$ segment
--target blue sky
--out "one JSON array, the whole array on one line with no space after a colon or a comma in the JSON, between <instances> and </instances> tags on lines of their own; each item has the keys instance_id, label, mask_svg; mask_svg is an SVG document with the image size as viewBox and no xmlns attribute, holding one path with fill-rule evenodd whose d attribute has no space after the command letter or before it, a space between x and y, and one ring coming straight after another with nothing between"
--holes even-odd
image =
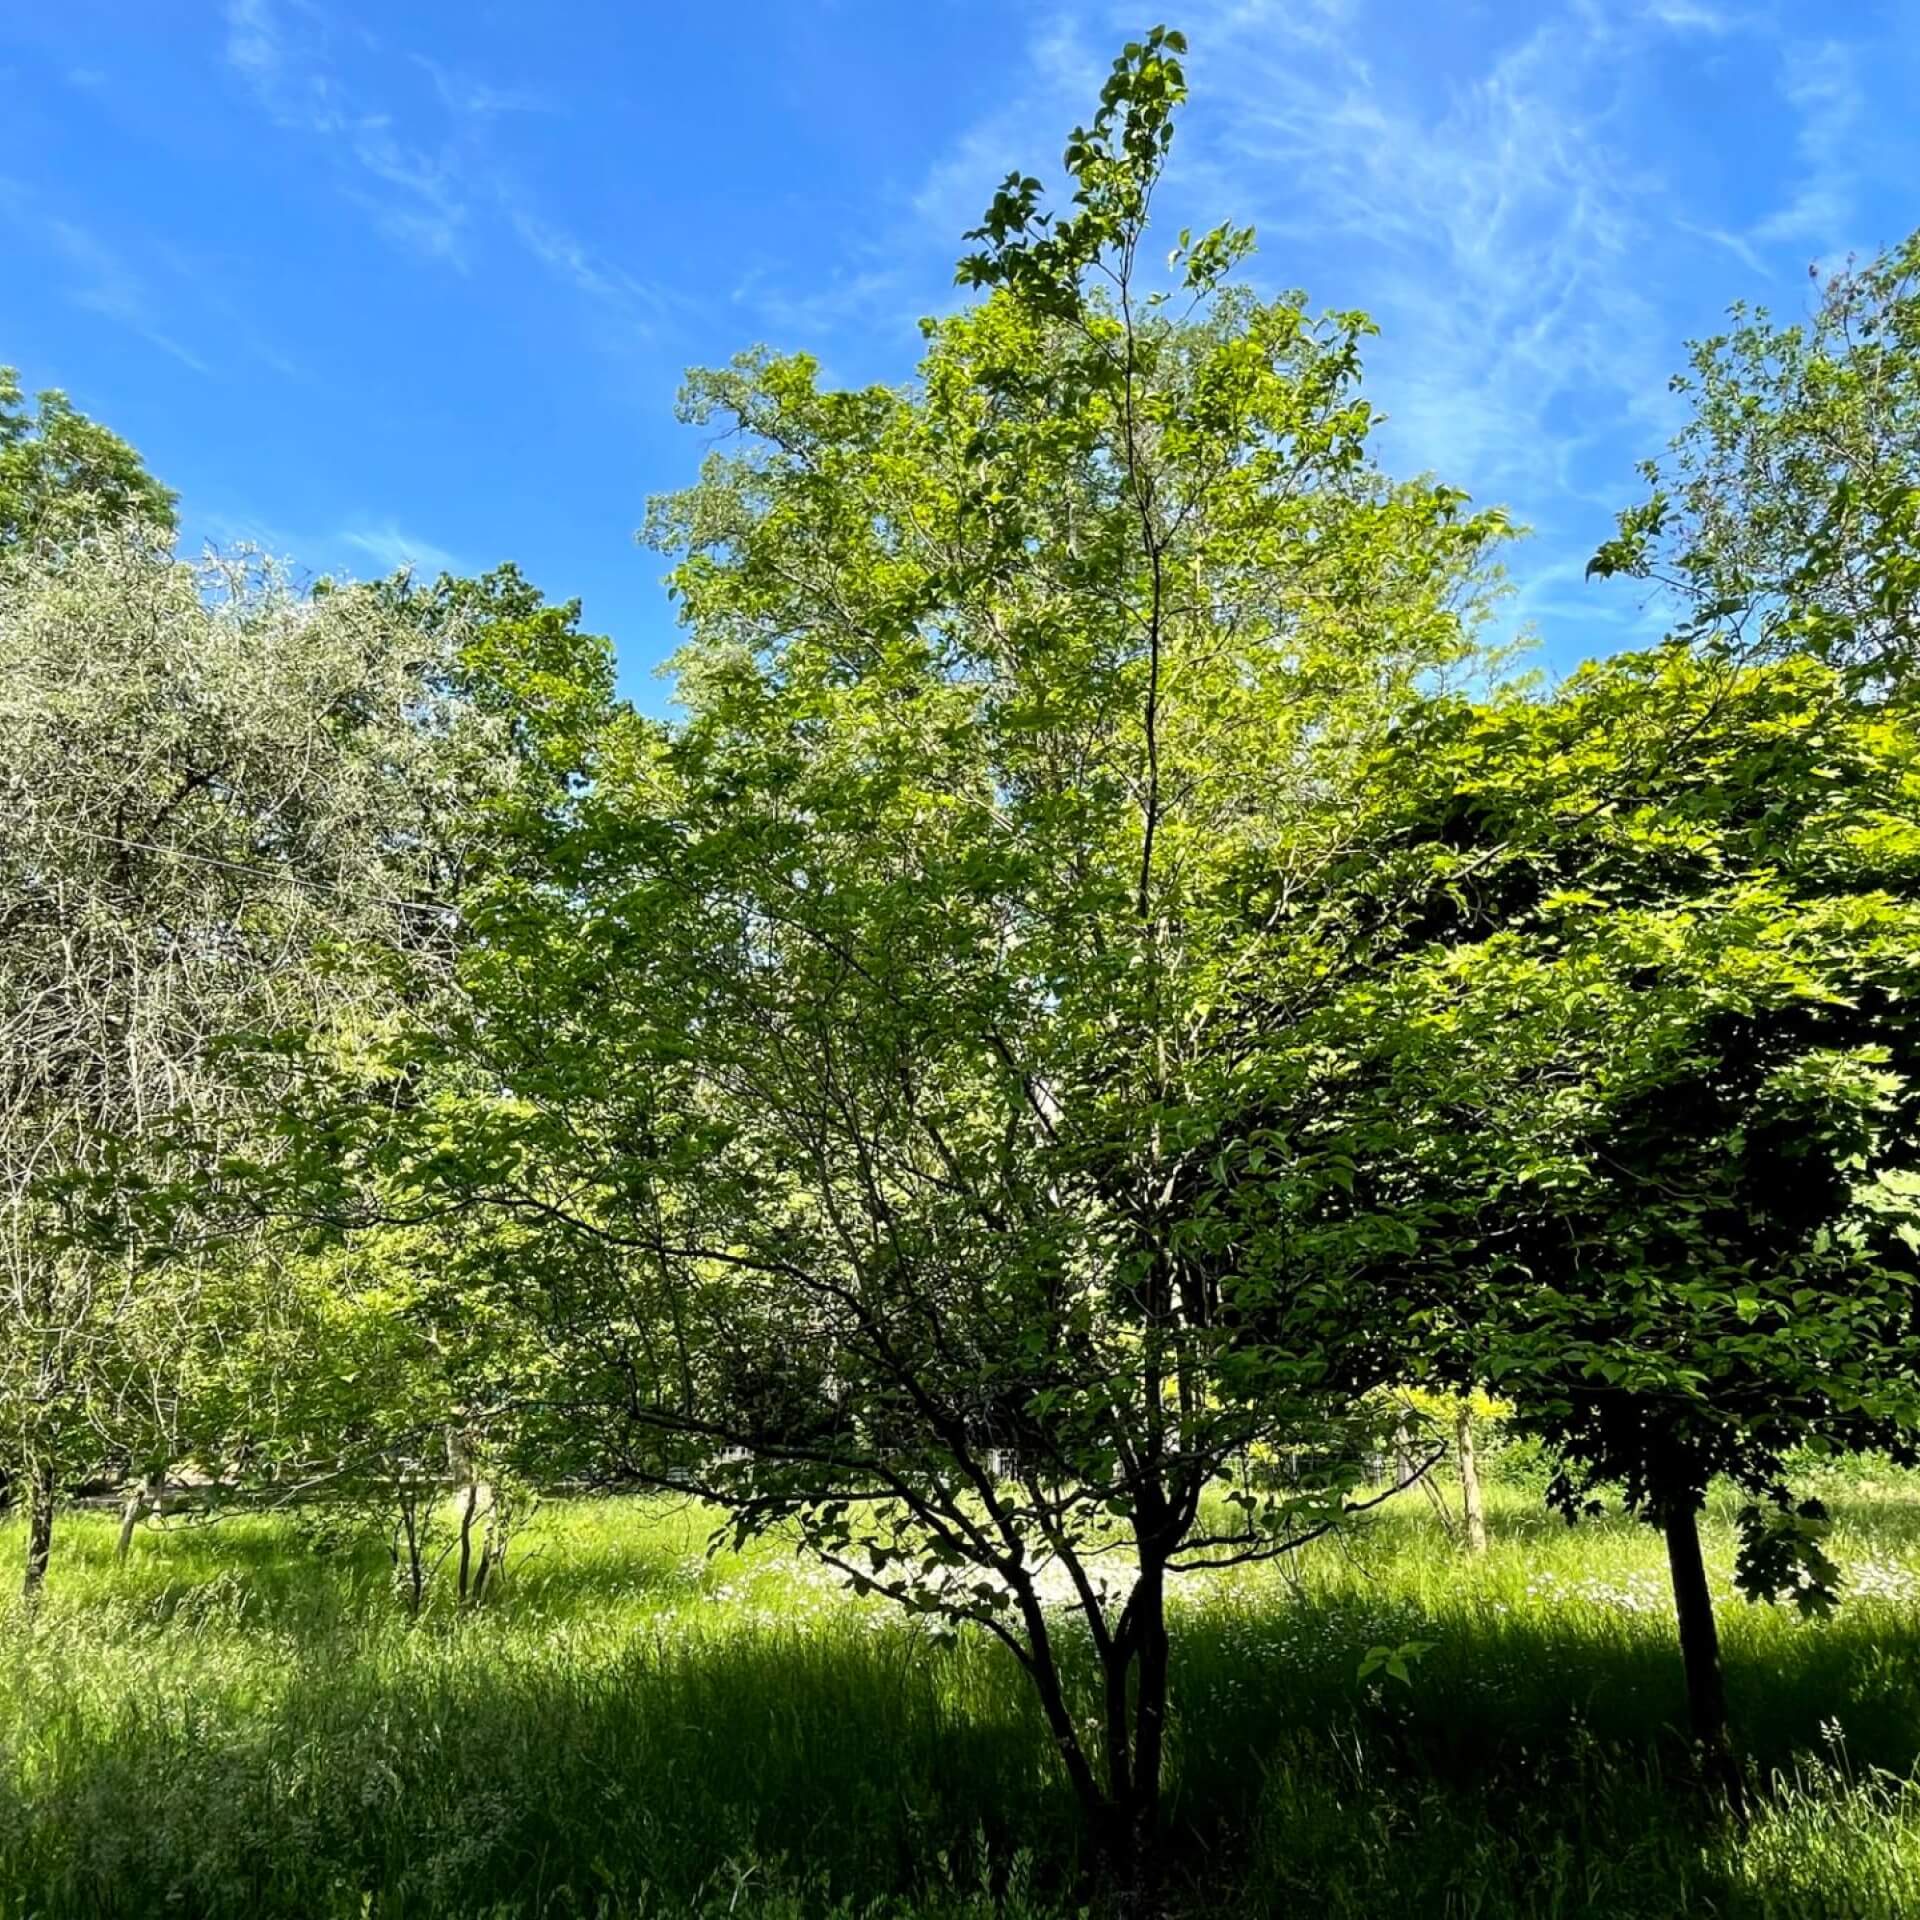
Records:
<instances>
[{"instance_id":1,"label":"blue sky","mask_svg":"<svg viewBox=\"0 0 1920 1920\"><path fill-rule=\"evenodd\" d=\"M0 357L126 432L181 495L189 540L258 540L311 569L373 574L403 560L475 570L507 557L617 638L628 687L651 706L666 698L648 674L674 641L657 558L632 542L648 494L690 478L702 441L671 417L680 372L758 341L813 350L839 379L902 378L915 358L915 316L948 305L959 236L1012 165L1057 179L1059 149L1122 40L1160 17L1103 5L829 0L704 6L481 0L50 0L0 11ZM1878 249L1920 223L1920 5L1658 0L1499 6L1359 0L1169 0L1163 16L1190 36L1192 90L1163 203L1168 230L1227 217L1259 226L1261 279L1376 316L1368 390L1389 415L1382 454L1504 503L1537 531L1514 556L1514 619L1535 624L1554 667L1643 638L1657 620L1626 587L1582 584L1583 563L1678 418L1665 380L1733 298L1804 311L1810 263Z\"/></svg>"}]
</instances>

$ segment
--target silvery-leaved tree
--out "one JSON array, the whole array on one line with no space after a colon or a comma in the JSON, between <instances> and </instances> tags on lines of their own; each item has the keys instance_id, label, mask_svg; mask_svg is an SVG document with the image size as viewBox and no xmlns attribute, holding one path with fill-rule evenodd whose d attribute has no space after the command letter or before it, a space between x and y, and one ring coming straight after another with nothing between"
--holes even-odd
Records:
<instances>
[{"instance_id":1,"label":"silvery-leaved tree","mask_svg":"<svg viewBox=\"0 0 1920 1920\"><path fill-rule=\"evenodd\" d=\"M417 1615L442 1565L458 1602L476 1604L500 1576L529 1480L564 1470L541 1423L551 1361L534 1327L502 1309L494 1271L524 1258L525 1227L498 1227L464 1212L419 1218L377 1178L348 1182L310 1126L313 1090L384 1059L391 1034L433 1027L444 1010L452 958L479 932L468 908L496 885L498 863L568 813L589 775L596 743L615 711L611 646L580 627L578 602L551 603L510 564L481 576L420 583L401 575L352 594L431 665L424 769L436 777L401 781L418 802L385 853L410 871L433 910L433 941L395 940L411 923L373 916L331 928L330 946L348 994L316 1022L293 1016L275 1031L253 1033L239 1058L256 1080L258 1140L225 1164L237 1193L275 1233L275 1256L262 1309L234 1316L198 1386L206 1464L323 1511L324 1529L378 1528L393 1554L401 1597ZM472 1090L468 1064L416 1056L369 1084L390 1115ZM319 1146L321 1167L306 1165L302 1149Z\"/></svg>"},{"instance_id":2,"label":"silvery-leaved tree","mask_svg":"<svg viewBox=\"0 0 1920 1920\"><path fill-rule=\"evenodd\" d=\"M0 574L0 1324L0 1457L30 1503L27 1586L45 1578L57 1490L77 1478L164 1458L178 1442L183 1396L205 1342L230 1336L244 1268L232 1258L245 1204L223 1211L221 1154L255 1153L273 1076L235 1039L293 1029L359 1045L384 1007L378 978L326 957L358 948L423 957L448 946L444 862L457 856L456 821L503 760L502 727L451 700L446 648L368 589L301 597L258 564L181 562L164 533L132 523L15 547Z\"/></svg>"},{"instance_id":3,"label":"silvery-leaved tree","mask_svg":"<svg viewBox=\"0 0 1920 1920\"><path fill-rule=\"evenodd\" d=\"M1438 679L1478 668L1473 637L1503 521L1442 486L1390 482L1368 458L1357 317L1259 297L1228 279L1249 238L1228 228L1180 242L1164 286L1145 267L1146 223L1184 89L1179 36L1157 31L1117 61L1094 120L1067 147L1072 200L1051 219L1031 178L1007 181L960 272L985 298L927 327L918 379L898 387L826 390L810 360L754 354L690 383L687 417L731 433L692 489L653 510L689 637L678 665L684 724L615 726L589 792L535 822L475 923L461 1021L438 1037L466 1078L413 1126L392 1192L537 1226L507 1278L566 1361L583 1453L703 1489L746 1534L783 1524L862 1589L999 1637L1029 1675L1098 1848L1129 1888L1152 1876L1168 1725L1168 1575L1280 1554L1355 1497L1361 1395L1405 1367L1405 1327L1323 1291L1290 1234L1292 1143L1276 1120L1298 1014L1363 957L1369 934L1328 878L1367 861L1350 782L1372 743Z\"/></svg>"}]
</instances>

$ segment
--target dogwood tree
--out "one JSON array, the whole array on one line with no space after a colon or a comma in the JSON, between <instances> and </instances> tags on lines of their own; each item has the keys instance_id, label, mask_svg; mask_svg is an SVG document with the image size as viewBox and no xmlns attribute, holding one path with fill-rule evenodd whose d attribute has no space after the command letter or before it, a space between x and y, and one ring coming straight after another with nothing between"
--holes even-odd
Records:
<instances>
[{"instance_id":1,"label":"dogwood tree","mask_svg":"<svg viewBox=\"0 0 1920 1920\"><path fill-rule=\"evenodd\" d=\"M1749 1594L1824 1610L1836 1585L1818 1507L1793 1501L1788 1462L1801 1448L1912 1447L1920 1424L1920 830L1920 754L1898 711L1852 692L1845 670L1803 656L1746 665L1677 644L1583 670L1552 700L1435 705L1392 750L1399 776L1379 786L1402 821L1385 863L1427 866L1433 893L1402 954L1344 996L1324 1044L1349 1065L1329 1096L1327 1127L1359 1170L1339 1210L1383 1247L1402 1283L1451 1334L1455 1377L1489 1383L1562 1463L1550 1496L1571 1514L1603 1487L1662 1529L1668 1549L1694 1731L1721 1786L1741 1800L1697 1515L1717 1475L1745 1491L1738 1579Z\"/></svg>"}]
</instances>

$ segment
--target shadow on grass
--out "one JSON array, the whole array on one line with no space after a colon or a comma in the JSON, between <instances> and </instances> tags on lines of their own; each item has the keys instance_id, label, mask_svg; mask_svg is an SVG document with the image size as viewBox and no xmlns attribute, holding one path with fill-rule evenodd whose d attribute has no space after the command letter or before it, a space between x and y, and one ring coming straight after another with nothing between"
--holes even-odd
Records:
<instances>
[{"instance_id":1,"label":"shadow on grass","mask_svg":"<svg viewBox=\"0 0 1920 1920\"><path fill-rule=\"evenodd\" d=\"M1320 1731L1337 1725L1403 1772L1459 1785L1492 1785L1515 1774L1529 1780L1597 1747L1679 1761L1684 1755L1685 1697L1671 1621L1656 1616L1594 1622L1491 1610L1439 1620L1414 1610L1299 1603L1200 1627L1180 1646L1184 1791L1204 1807L1229 1802L1247 1761L1272 1746L1275 1726ZM1852 1765L1906 1774L1920 1761L1920 1621L1911 1609L1858 1606L1821 1625L1801 1625L1761 1613L1764 1637L1748 1645L1738 1613L1727 1623L1729 1704L1745 1745L1763 1775L1825 1748L1837 1721ZM1411 1684L1358 1681L1357 1666L1370 1646L1423 1639L1437 1642L1413 1666Z\"/></svg>"},{"instance_id":2,"label":"shadow on grass","mask_svg":"<svg viewBox=\"0 0 1920 1920\"><path fill-rule=\"evenodd\" d=\"M1022 1677L998 1648L974 1641L943 1649L860 1607L783 1629L755 1615L728 1629L679 1540L593 1538L528 1569L498 1612L410 1632L374 1592L384 1567L304 1561L269 1530L236 1527L157 1540L140 1577L167 1627L114 1638L85 1603L0 1627L0 1914L321 1916L827 1911L833 1901L923 1897L977 1856L1033 1858L1037 1906L1074 1898L1074 1822ZM1805 1767L1743 1849L1707 1821L1685 1785L1680 1677L1667 1618L1626 1608L1517 1609L1500 1583L1448 1571L1439 1602L1384 1578L1196 1605L1177 1619L1171 1816L1177 1899L1195 1913L1309 1909L1321 1920L1367 1915L1894 1916L1920 1909L1904 1803L1880 1785L1836 1794L1833 1775ZM1763 1772L1825 1753L1863 1781L1876 1766L1904 1775L1920 1755L1920 1624L1908 1609L1863 1606L1804 1630L1767 1615L1728 1623L1735 1714ZM607 1603L649 1585L676 1586L683 1602L611 1637L598 1627ZM1433 1639L1406 1687L1357 1678L1369 1644Z\"/></svg>"},{"instance_id":3,"label":"shadow on grass","mask_svg":"<svg viewBox=\"0 0 1920 1920\"><path fill-rule=\"evenodd\" d=\"M978 1649L937 1657L904 1634L677 1636L665 1625L609 1660L591 1659L561 1622L535 1637L477 1621L473 1632L415 1636L356 1667L327 1659L263 1672L201 1652L201 1672L96 1693L67 1648L31 1674L41 1630L0 1644L15 1677L0 1706L33 1740L0 1785L0 1888L35 1915L277 1914L390 1913L583 1912L614 1895L694 1901L735 1863L787 1861L838 1887L877 1891L912 1885L937 1852L985 1832L996 1855L1033 1841L1054 1850L1068 1815L1048 1777L1046 1745L1014 1676Z\"/></svg>"}]
</instances>

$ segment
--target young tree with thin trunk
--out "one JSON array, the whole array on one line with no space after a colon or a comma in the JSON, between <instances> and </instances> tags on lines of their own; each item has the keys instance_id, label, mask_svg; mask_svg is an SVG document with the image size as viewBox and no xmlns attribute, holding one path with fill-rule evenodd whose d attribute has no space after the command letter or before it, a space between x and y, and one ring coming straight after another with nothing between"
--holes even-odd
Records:
<instances>
[{"instance_id":1,"label":"young tree with thin trunk","mask_svg":"<svg viewBox=\"0 0 1920 1920\"><path fill-rule=\"evenodd\" d=\"M1797 1448L1912 1447L1920 1424L1920 1095L1920 747L1900 714L1809 657L1742 663L1675 645L1585 669L1553 700L1434 707L1395 747L1401 855L1427 858L1436 888L1418 942L1354 996L1327 1044L1367 1052L1340 1094L1361 1165L1355 1216L1386 1209L1407 1228L1406 1285L1457 1332L1457 1378L1487 1381L1562 1463L1550 1496L1571 1514L1606 1487L1661 1530L1667 1545L1693 1731L1711 1776L1738 1810L1744 1800L1697 1521L1711 1482L1722 1475L1745 1493L1736 1581L1750 1594L1824 1610L1835 1592L1818 1508L1792 1499L1787 1462Z\"/></svg>"},{"instance_id":2,"label":"young tree with thin trunk","mask_svg":"<svg viewBox=\"0 0 1920 1920\"><path fill-rule=\"evenodd\" d=\"M701 1490L746 1534L783 1526L861 1589L997 1638L1030 1678L1098 1856L1132 1899L1153 1882L1175 1665L1167 1595L1176 1576L1283 1554L1353 1504L1381 1385L1406 1375L1409 1328L1373 1294L1366 1314L1328 1290L1298 1223L1292 1090L1319 1067L1293 1048L1302 1015L1363 960L1370 938L1334 877L1369 864L1350 782L1402 712L1476 657L1472 634L1502 522L1440 486L1389 482L1367 458L1357 315L1319 318L1228 284L1246 235L1182 236L1171 282L1155 289L1143 264L1147 217L1184 89L1178 35L1156 32L1118 60L1094 121L1068 144L1072 205L1049 220L1034 179L1006 182L961 273L987 297L926 329L927 353L911 386L825 391L810 361L758 355L692 380L689 416L731 430L694 489L656 506L652 535L680 555L682 726L611 720L590 788L527 823L462 965L465 1012L408 1043L442 1089L392 1140L384 1187L420 1210L523 1225L524 1256L495 1270L552 1347L582 1459ZM375 1150L383 1123L369 1113L332 1142L333 1166ZM1269 1449L1299 1456L1296 1484L1254 1470Z\"/></svg>"},{"instance_id":3,"label":"young tree with thin trunk","mask_svg":"<svg viewBox=\"0 0 1920 1920\"><path fill-rule=\"evenodd\" d=\"M1461 1491L1464 1545L1469 1555L1477 1556L1485 1553L1488 1542L1484 1503L1479 1477L1475 1440L1473 1399L1471 1393L1459 1396L1455 1411L1455 1460Z\"/></svg>"}]
</instances>

